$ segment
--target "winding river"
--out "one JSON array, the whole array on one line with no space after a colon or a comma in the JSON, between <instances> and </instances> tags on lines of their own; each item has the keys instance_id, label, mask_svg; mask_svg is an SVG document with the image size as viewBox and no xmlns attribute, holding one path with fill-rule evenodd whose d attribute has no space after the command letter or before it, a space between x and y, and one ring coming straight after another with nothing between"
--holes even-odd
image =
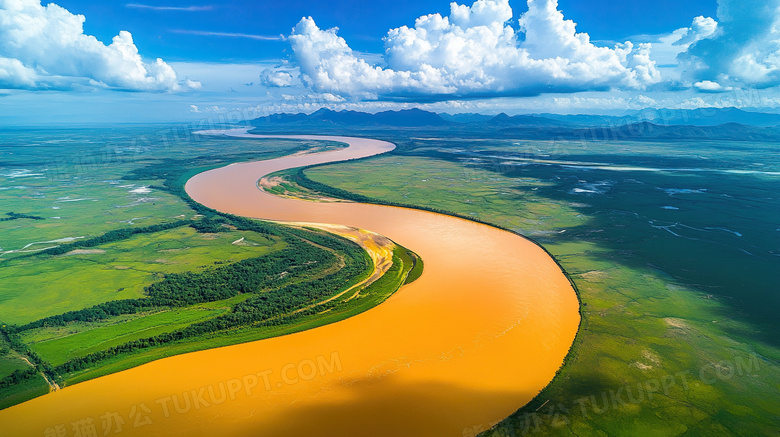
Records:
<instances>
[{"instance_id":1,"label":"winding river","mask_svg":"<svg viewBox=\"0 0 780 437\"><path fill-rule=\"evenodd\" d=\"M340 141L350 145L345 149L228 166L198 174L186 183L186 192L198 202L221 211L243 216L283 221L341 224L377 232L418 253L425 262L424 274L382 304L359 315L337 323L286 336L166 358L122 372L78 384L0 412L0 435L40 435L63 428L71 436L78 427L96 426L98 436L121 429L121 435L206 436L460 436L489 427L529 401L553 378L573 341L580 321L576 293L559 267L544 250L518 235L465 220L419 210L353 203L320 203L276 197L259 190L255 184L262 176L275 171L312 164L366 157L394 149L392 143L362 138L318 136L290 136L285 138ZM231 131L223 134L250 136Z\"/></svg>"}]
</instances>

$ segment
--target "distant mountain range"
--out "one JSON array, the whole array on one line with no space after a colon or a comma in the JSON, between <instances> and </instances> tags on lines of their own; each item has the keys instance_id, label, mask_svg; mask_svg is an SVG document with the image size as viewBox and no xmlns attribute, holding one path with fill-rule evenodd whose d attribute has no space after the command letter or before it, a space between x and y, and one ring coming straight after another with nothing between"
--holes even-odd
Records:
<instances>
[{"instance_id":1,"label":"distant mountain range","mask_svg":"<svg viewBox=\"0 0 780 437\"><path fill-rule=\"evenodd\" d=\"M489 115L474 113L464 113L456 114L440 113L439 116L445 120L450 122L461 123L474 123L485 122L493 118L493 115Z\"/></svg>"},{"instance_id":2,"label":"distant mountain range","mask_svg":"<svg viewBox=\"0 0 780 437\"><path fill-rule=\"evenodd\" d=\"M749 126L736 123L730 123L712 126L673 125L667 126L644 121L611 128L586 128L573 131L574 136L579 138L599 140L640 139L649 140L673 140L696 139L711 139L745 141L780 141L780 129Z\"/></svg>"},{"instance_id":3,"label":"distant mountain range","mask_svg":"<svg viewBox=\"0 0 780 437\"><path fill-rule=\"evenodd\" d=\"M290 124L315 125L322 124L356 126L383 126L406 127L437 126L443 126L450 123L436 113L415 109L395 111L386 111L373 114L369 113L353 111L334 111L323 108L311 114L276 114L252 120L250 124L257 126L264 126L278 124Z\"/></svg>"},{"instance_id":4,"label":"distant mountain range","mask_svg":"<svg viewBox=\"0 0 780 437\"><path fill-rule=\"evenodd\" d=\"M736 108L700 108L691 110L661 109L647 109L625 116L577 115L539 114L538 116L588 127L610 125L614 126L648 121L655 124L668 126L677 125L704 126L714 126L731 123L737 123L745 125L761 127L771 127L780 126L780 114L746 111Z\"/></svg>"},{"instance_id":5,"label":"distant mountain range","mask_svg":"<svg viewBox=\"0 0 780 437\"><path fill-rule=\"evenodd\" d=\"M509 116L503 113L494 116L478 114L439 114L418 109L379 112L374 114L355 111L335 111L323 108L311 114L276 114L252 120L248 123L264 131L297 129L306 131L319 129L370 130L380 130L410 128L465 134L483 134L533 139L547 139L551 138L604 140L609 139L644 139L649 140L708 139L759 141L780 141L780 114L749 112L734 108L686 110L646 110L625 116L575 115L546 114Z\"/></svg>"}]
</instances>

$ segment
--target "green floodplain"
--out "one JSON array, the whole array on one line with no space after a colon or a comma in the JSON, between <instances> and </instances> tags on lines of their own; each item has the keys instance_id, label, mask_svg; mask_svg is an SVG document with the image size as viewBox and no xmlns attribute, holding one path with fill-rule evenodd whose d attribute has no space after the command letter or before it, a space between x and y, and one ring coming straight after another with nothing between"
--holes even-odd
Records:
<instances>
[{"instance_id":1,"label":"green floodplain","mask_svg":"<svg viewBox=\"0 0 780 437\"><path fill-rule=\"evenodd\" d=\"M681 142L657 143L415 139L404 142L394 153L357 162L326 165L305 170L304 185L321 188L323 184L385 202L427 207L477 218L526 235L539 242L556 257L580 290L583 320L575 345L560 375L534 401L500 424L476 424L463 435L509 436L514 435L773 435L780 426L780 350L778 340L780 300L780 197L780 158L776 144Z\"/></svg>"},{"instance_id":2,"label":"green floodplain","mask_svg":"<svg viewBox=\"0 0 780 437\"><path fill-rule=\"evenodd\" d=\"M311 229L292 228L216 213L191 202L181 190L185 181L197 172L239 161L267 159L307 150L325 150L342 144L276 141L257 146L256 142L236 139L192 137L165 139L182 133L171 129L124 128L14 131L0 134L3 160L0 164L0 203L6 211L0 229L0 409L46 393L56 387L72 384L171 355L287 334L344 319L379 304L401 286L419 276L422 265L414 253L396 245L392 266L380 279L363 288L354 300L335 296L361 283L373 273L373 264L363 249L348 240Z\"/></svg>"},{"instance_id":3,"label":"green floodplain","mask_svg":"<svg viewBox=\"0 0 780 437\"><path fill-rule=\"evenodd\" d=\"M384 156L290 172L275 191L305 198L327 196L419 206L471 217L527 235L542 244L568 272L580 292L583 320L575 345L558 377L534 401L503 422L478 424L463 430L463 435L714 435L774 435L780 427L780 377L778 333L780 246L780 156L774 143L708 142L588 142L421 138L422 131L377 132L400 147ZM188 203L179 189L191 174L233 162L272 158L306 150L340 145L283 140L249 140L192 136L188 128L126 126L101 129L6 130L0 134L0 214L9 219L0 222L0 316L3 326L0 359L0 408L49 392L50 384L70 384L170 355L293 332L338 320L380 303L402 283L420 274L407 250L397 249L394 267L360 308L344 305L278 325L257 327L255 319L234 320L230 329L193 330L252 306L254 293L198 297L145 304L142 299L168 297L148 292L153 284L181 285L181 280L204 280L257 259L273 260L312 239L334 249L311 256L352 258L356 266L352 274L334 278L327 266L290 278L290 286L329 278L343 285L357 282L366 272L358 247L335 237L216 214ZM86 310L119 301L133 301L133 311L101 318ZM195 334L148 347L148 338L164 339L175 331ZM127 229L144 230L128 235L110 233ZM108 234L118 238L109 242L94 240ZM315 295L297 307L323 298ZM57 320L67 313L75 320Z\"/></svg>"}]
</instances>

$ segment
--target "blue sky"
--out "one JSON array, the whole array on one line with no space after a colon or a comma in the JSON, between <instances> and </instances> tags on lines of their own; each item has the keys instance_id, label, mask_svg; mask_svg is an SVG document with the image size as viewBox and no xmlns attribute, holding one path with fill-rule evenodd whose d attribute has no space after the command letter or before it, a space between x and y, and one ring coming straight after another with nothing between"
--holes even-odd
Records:
<instances>
[{"instance_id":1,"label":"blue sky","mask_svg":"<svg viewBox=\"0 0 780 437\"><path fill-rule=\"evenodd\" d=\"M413 24L417 17L433 13L447 14L450 2L446 0L353 0L331 1L289 0L283 2L261 1L176 1L156 2L152 1L100 2L81 0L63 0L55 2L72 12L86 15L85 32L107 43L120 30L130 30L139 46L148 57L159 57L173 61L247 61L279 59L290 49L284 41L265 41L236 37L203 36L177 33L182 30L268 36L286 35L303 16L312 16L322 28L339 27L340 33L355 50L378 53L382 50L382 40L388 29ZM716 0L661 0L655 1L561 0L559 8L595 40L619 41L638 34L658 34L689 25L694 16L715 16ZM150 6L189 7L197 10L160 10L128 6L133 4ZM516 16L528 9L526 1L509 1Z\"/></svg>"},{"instance_id":2,"label":"blue sky","mask_svg":"<svg viewBox=\"0 0 780 437\"><path fill-rule=\"evenodd\" d=\"M370 111L417 106L432 110L454 112L511 112L621 113L646 107L739 106L777 108L780 67L780 0L607 1L603 0L466 0L456 6L439 0L313 1L114 1L57 0L51 5L34 0L0 0L0 20L12 24L0 29L0 123L120 121L185 120L226 113L253 116L279 111L312 111L322 106Z\"/></svg>"}]
</instances>

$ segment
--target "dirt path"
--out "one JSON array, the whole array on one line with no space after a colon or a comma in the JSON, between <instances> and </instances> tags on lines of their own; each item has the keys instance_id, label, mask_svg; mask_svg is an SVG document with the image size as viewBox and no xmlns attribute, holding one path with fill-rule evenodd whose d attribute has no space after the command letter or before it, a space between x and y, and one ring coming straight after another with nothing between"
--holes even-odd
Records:
<instances>
[{"instance_id":1,"label":"dirt path","mask_svg":"<svg viewBox=\"0 0 780 437\"><path fill-rule=\"evenodd\" d=\"M51 380L42 372L40 372L41 376L45 379L47 383L50 387L51 391L57 391L61 389L61 388L55 381ZM32 367L37 369L37 368L28 358L24 356L20 356L26 363Z\"/></svg>"}]
</instances>

